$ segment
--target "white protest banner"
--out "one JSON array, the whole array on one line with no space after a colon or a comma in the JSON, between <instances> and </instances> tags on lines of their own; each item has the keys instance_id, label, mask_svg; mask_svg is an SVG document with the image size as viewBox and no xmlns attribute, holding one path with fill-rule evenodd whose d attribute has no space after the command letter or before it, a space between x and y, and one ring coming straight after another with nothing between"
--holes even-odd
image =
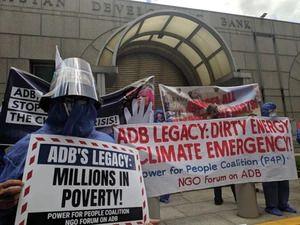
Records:
<instances>
[{"instance_id":1,"label":"white protest banner","mask_svg":"<svg viewBox=\"0 0 300 225\"><path fill-rule=\"evenodd\" d=\"M115 137L118 143L135 147L140 153L144 179L148 197L159 196L164 194L240 183L298 179L296 170L290 123L288 118L242 117L222 119L191 121L172 123L124 125L115 128Z\"/></svg>"},{"instance_id":2,"label":"white protest banner","mask_svg":"<svg viewBox=\"0 0 300 225\"><path fill-rule=\"evenodd\" d=\"M125 146L87 139L53 135L40 135L36 134L31 136L23 178L24 185L18 205L15 225L29 225L34 224L51 225L58 224L69 225L102 224L112 225L145 224L148 220L148 213L146 193L144 187L138 151Z\"/></svg>"},{"instance_id":3,"label":"white protest banner","mask_svg":"<svg viewBox=\"0 0 300 225\"><path fill-rule=\"evenodd\" d=\"M252 84L230 87L208 86L195 86L175 87L167 86L160 84L159 86L162 104L165 114L166 121L172 121L199 120L208 118L208 109L209 105L217 105L218 118L222 118L243 116L247 116L251 114L260 115L260 108L261 96L258 84Z\"/></svg>"}]
</instances>

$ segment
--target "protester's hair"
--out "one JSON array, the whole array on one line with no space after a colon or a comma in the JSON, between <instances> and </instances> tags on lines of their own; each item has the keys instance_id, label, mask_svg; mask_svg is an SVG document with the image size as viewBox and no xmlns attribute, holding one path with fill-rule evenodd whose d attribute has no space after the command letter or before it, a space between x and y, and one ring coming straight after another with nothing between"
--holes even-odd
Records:
<instances>
[{"instance_id":1,"label":"protester's hair","mask_svg":"<svg viewBox=\"0 0 300 225\"><path fill-rule=\"evenodd\" d=\"M218 113L218 110L217 105L213 104L209 104L206 109L206 112L209 114L214 114Z\"/></svg>"}]
</instances>

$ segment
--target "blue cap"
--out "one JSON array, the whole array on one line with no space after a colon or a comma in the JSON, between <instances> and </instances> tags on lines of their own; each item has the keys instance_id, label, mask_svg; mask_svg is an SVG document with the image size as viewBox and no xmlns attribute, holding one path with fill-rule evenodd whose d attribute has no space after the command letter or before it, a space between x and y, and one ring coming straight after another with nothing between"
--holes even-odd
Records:
<instances>
[{"instance_id":1,"label":"blue cap","mask_svg":"<svg viewBox=\"0 0 300 225\"><path fill-rule=\"evenodd\" d=\"M276 104L275 104L271 102L267 102L269 103L264 103L261 109L261 115L264 116L268 117L271 111L275 110L276 108Z\"/></svg>"}]
</instances>

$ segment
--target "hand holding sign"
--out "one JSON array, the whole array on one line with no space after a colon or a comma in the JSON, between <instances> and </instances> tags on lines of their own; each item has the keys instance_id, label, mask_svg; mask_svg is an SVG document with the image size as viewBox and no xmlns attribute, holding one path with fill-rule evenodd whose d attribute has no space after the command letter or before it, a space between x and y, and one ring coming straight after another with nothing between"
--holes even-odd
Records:
<instances>
[{"instance_id":1,"label":"hand holding sign","mask_svg":"<svg viewBox=\"0 0 300 225\"><path fill-rule=\"evenodd\" d=\"M145 109L145 100L143 97L140 101L136 99L133 99L132 104L132 116L130 112L127 107L124 110L124 114L126 119L126 123L128 124L145 123L153 123L154 120L152 106L152 102L149 103L146 112Z\"/></svg>"},{"instance_id":2,"label":"hand holding sign","mask_svg":"<svg viewBox=\"0 0 300 225\"><path fill-rule=\"evenodd\" d=\"M150 218L150 223L145 224L148 225L158 225L160 221L161 220L154 219L156 220L153 219L152 221Z\"/></svg>"},{"instance_id":3,"label":"hand holding sign","mask_svg":"<svg viewBox=\"0 0 300 225\"><path fill-rule=\"evenodd\" d=\"M17 205L19 197L22 187L23 184L21 180L8 180L0 184L0 209L8 209L13 207L16 205Z\"/></svg>"}]
</instances>

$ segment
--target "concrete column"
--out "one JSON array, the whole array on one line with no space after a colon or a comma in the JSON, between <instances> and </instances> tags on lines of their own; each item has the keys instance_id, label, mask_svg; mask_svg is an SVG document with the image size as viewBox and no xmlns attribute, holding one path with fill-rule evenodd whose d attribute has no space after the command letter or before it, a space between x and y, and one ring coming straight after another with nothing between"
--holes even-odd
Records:
<instances>
[{"instance_id":1,"label":"concrete column","mask_svg":"<svg viewBox=\"0 0 300 225\"><path fill-rule=\"evenodd\" d=\"M244 218L255 218L260 216L258 207L257 200L255 185L254 183L246 183L242 184L237 184L235 185L237 201L237 215ZM252 77L250 73L244 73L238 72L240 73L235 73L235 76L243 79L243 84L248 84Z\"/></svg>"},{"instance_id":2,"label":"concrete column","mask_svg":"<svg viewBox=\"0 0 300 225\"><path fill-rule=\"evenodd\" d=\"M98 73L94 74L96 75L96 86L99 96L101 96L105 95L106 91L105 88L106 90L105 83L105 74L103 73Z\"/></svg>"},{"instance_id":3,"label":"concrete column","mask_svg":"<svg viewBox=\"0 0 300 225\"><path fill-rule=\"evenodd\" d=\"M159 197L151 197L153 198L148 198L148 203L149 213L149 217L152 219L158 219L159 221L160 217L160 204Z\"/></svg>"}]
</instances>

